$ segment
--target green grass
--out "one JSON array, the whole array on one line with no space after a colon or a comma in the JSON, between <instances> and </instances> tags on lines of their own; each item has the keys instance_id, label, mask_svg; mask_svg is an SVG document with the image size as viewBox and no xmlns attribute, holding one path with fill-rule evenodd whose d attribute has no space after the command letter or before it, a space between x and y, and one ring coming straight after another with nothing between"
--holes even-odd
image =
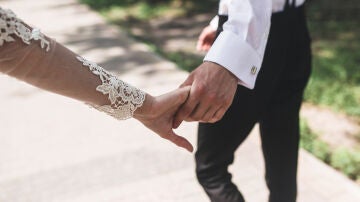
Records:
<instances>
[{"instance_id":1,"label":"green grass","mask_svg":"<svg viewBox=\"0 0 360 202\"><path fill-rule=\"evenodd\" d=\"M150 0L81 0L79 1L88 5L95 10L99 11L101 13L108 19L112 22L121 21L125 21L129 18L133 18L142 21L160 16L167 15L171 12L182 12L183 9L176 8L169 0L154 1L154 3Z\"/></svg>"},{"instance_id":2,"label":"green grass","mask_svg":"<svg viewBox=\"0 0 360 202\"><path fill-rule=\"evenodd\" d=\"M305 120L301 120L300 128L301 132L300 146L306 150L311 153L319 159L340 171L346 175L351 179L360 182L360 150L349 150L351 149L341 147L337 148L332 148L326 143L320 139L320 137L309 128Z\"/></svg>"},{"instance_id":3,"label":"green grass","mask_svg":"<svg viewBox=\"0 0 360 202\"><path fill-rule=\"evenodd\" d=\"M142 38L141 38L137 40L139 40L143 41L146 45L147 44L150 49L154 52L172 61L177 64L178 67L189 72L193 70L193 67L195 67L202 63L202 58L193 55L182 51L170 52L163 51L162 49L158 48L158 47L147 40L145 40Z\"/></svg>"},{"instance_id":4,"label":"green grass","mask_svg":"<svg viewBox=\"0 0 360 202\"><path fill-rule=\"evenodd\" d=\"M130 16L139 19L145 20L150 18L157 17L170 14L172 17L174 12L181 15L189 15L195 13L203 12L207 12L210 10L215 10L218 4L218 0L202 0L197 1L187 0L79 0L79 1L88 5L95 10L99 11L103 13L118 11L123 14L124 18Z\"/></svg>"},{"instance_id":5,"label":"green grass","mask_svg":"<svg viewBox=\"0 0 360 202\"><path fill-rule=\"evenodd\" d=\"M305 94L305 99L310 102L320 105L331 106L334 110L344 112L350 115L360 117L360 37L360 27L359 23L360 15L360 6L356 7L355 1L351 0L345 1L335 0L330 3L324 0L311 1L308 7L308 20L309 28L313 41L312 47L313 55L313 69L312 76ZM352 7L349 4L354 3Z\"/></svg>"},{"instance_id":6,"label":"green grass","mask_svg":"<svg viewBox=\"0 0 360 202\"><path fill-rule=\"evenodd\" d=\"M112 22L123 21L127 21L125 20L131 19L139 21L143 21L149 19L162 16L169 16L173 17L181 15L183 15L183 9L181 9L174 7L169 6L171 5L165 4L159 4L155 6L152 6L147 3L143 2L139 2L139 3L134 4L123 7L119 6L113 6L107 9L105 9L101 10L101 13L108 19Z\"/></svg>"},{"instance_id":7,"label":"green grass","mask_svg":"<svg viewBox=\"0 0 360 202\"><path fill-rule=\"evenodd\" d=\"M319 139L318 135L313 132L308 126L307 122L303 119L302 119L300 123L300 129L301 133L300 146L311 153L315 156L320 159L326 163L330 164L331 151L328 145L324 142Z\"/></svg>"},{"instance_id":8,"label":"green grass","mask_svg":"<svg viewBox=\"0 0 360 202\"><path fill-rule=\"evenodd\" d=\"M202 63L203 58L201 58L195 55L187 53L183 51L169 52L164 52L160 50L160 51L157 52L159 53L168 59L176 63L178 67L189 72L191 71L200 64Z\"/></svg>"}]
</instances>

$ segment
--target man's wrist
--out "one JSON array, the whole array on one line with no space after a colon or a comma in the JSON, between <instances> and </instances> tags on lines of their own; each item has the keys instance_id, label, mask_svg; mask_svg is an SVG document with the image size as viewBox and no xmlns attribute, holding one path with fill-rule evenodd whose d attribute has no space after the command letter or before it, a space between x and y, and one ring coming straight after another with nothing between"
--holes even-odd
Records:
<instances>
[{"instance_id":1,"label":"man's wrist","mask_svg":"<svg viewBox=\"0 0 360 202\"><path fill-rule=\"evenodd\" d=\"M238 83L239 81L239 80L235 74L234 74L226 68L223 66L215 62L209 61L204 61L203 63L207 64L207 65L219 68L219 70L226 72L228 75L229 73L229 79L230 79L235 82Z\"/></svg>"}]
</instances>

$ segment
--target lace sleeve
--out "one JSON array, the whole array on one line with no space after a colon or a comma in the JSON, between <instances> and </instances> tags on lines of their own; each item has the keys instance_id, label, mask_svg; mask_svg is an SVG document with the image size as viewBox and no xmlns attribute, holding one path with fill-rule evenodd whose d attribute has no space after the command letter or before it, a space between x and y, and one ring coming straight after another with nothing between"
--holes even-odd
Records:
<instances>
[{"instance_id":1,"label":"lace sleeve","mask_svg":"<svg viewBox=\"0 0 360 202\"><path fill-rule=\"evenodd\" d=\"M121 120L132 117L135 110L141 106L145 100L146 94L142 91L122 81L115 76L98 65L79 56L73 56L83 64L78 66L88 67L89 71L101 80L101 84L94 89L95 90L107 96L109 103L108 105L99 105L88 103L89 105L114 117ZM13 42L19 39L24 43L28 45L32 44L32 42L36 42L44 52L51 52L50 41L39 29L30 27L21 20L10 10L5 10L0 7L0 47L6 42ZM45 53L42 57L48 57ZM65 78L58 78L61 80L65 80Z\"/></svg>"},{"instance_id":2,"label":"lace sleeve","mask_svg":"<svg viewBox=\"0 0 360 202\"><path fill-rule=\"evenodd\" d=\"M40 41L41 48L45 48L47 52L48 51L50 50L50 44L49 42L40 31L40 30L35 28L31 30L26 24L16 17L16 15L10 10L5 10L0 7L0 45L2 46L4 42L11 42L16 40L12 36L15 35L21 39L25 43L29 45L31 42L31 40L36 40Z\"/></svg>"},{"instance_id":3,"label":"lace sleeve","mask_svg":"<svg viewBox=\"0 0 360 202\"><path fill-rule=\"evenodd\" d=\"M102 84L97 87L96 90L106 95L107 94L110 101L112 105L96 106L98 105L88 104L93 107L110 115L118 119L126 119L132 117L135 110L142 105L145 99L145 93L142 91L124 82L109 72L106 71L101 67L95 63L91 62L87 60L82 57L78 56L77 58L83 65L88 67L93 74L98 75L101 80Z\"/></svg>"}]
</instances>

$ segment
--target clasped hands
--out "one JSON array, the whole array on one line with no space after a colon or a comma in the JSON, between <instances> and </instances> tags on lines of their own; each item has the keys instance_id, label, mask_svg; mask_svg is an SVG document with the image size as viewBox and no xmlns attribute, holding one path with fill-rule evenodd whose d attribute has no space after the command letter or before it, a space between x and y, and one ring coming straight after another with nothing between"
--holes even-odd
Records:
<instances>
[{"instance_id":1,"label":"clasped hands","mask_svg":"<svg viewBox=\"0 0 360 202\"><path fill-rule=\"evenodd\" d=\"M171 92L157 97L147 96L144 106L135 111L134 117L143 123L147 127L159 135L159 136L172 142L178 146L184 148L190 152L193 152L193 147L189 141L183 137L176 134L173 130L179 127L183 121L195 121L209 123L213 123L219 121L223 116L232 103L237 88L238 78L225 68L215 63L209 62L205 62L191 72L188 77L180 86L177 90ZM215 38L215 31L208 27L203 30L200 36L197 47L198 50L207 51L211 46Z\"/></svg>"},{"instance_id":2,"label":"clasped hands","mask_svg":"<svg viewBox=\"0 0 360 202\"><path fill-rule=\"evenodd\" d=\"M183 137L176 134L173 129L178 127L184 121L191 121L208 122L213 123L221 119L231 104L237 87L237 78L227 70L219 65L211 62L204 62L188 76L184 83L176 90L160 96L154 97L147 95L146 101L142 107L135 111L134 117L143 123L147 127L156 133L161 137L170 141L180 147L182 147L192 153L193 147L189 141Z\"/></svg>"}]
</instances>

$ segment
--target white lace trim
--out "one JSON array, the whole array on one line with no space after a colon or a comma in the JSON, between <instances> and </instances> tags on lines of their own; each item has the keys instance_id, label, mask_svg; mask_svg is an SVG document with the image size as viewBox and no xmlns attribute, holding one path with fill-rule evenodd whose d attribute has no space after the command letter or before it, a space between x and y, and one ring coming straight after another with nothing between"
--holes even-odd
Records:
<instances>
[{"instance_id":1,"label":"white lace trim","mask_svg":"<svg viewBox=\"0 0 360 202\"><path fill-rule=\"evenodd\" d=\"M40 31L39 29L35 28L31 30L31 29L26 26L24 22L17 18L17 17L11 10L7 10L3 9L0 6L0 46L2 46L4 42L11 42L16 40L10 35L15 35L20 38L21 38L24 43L29 44L31 43L31 40L40 41L40 45L42 49L46 48L46 52L50 50L50 43Z\"/></svg>"},{"instance_id":2,"label":"white lace trim","mask_svg":"<svg viewBox=\"0 0 360 202\"><path fill-rule=\"evenodd\" d=\"M114 75L108 72L98 65L83 58L79 56L76 58L85 66L89 67L89 69L93 74L98 75L102 82L102 84L97 87L96 90L104 94L108 94L108 98L112 104L110 105L99 106L90 104L91 106L112 116L118 119L122 120L127 119L132 117L135 110L139 107L141 107L145 99L146 94L142 91L124 82L119 79Z\"/></svg>"}]
</instances>

